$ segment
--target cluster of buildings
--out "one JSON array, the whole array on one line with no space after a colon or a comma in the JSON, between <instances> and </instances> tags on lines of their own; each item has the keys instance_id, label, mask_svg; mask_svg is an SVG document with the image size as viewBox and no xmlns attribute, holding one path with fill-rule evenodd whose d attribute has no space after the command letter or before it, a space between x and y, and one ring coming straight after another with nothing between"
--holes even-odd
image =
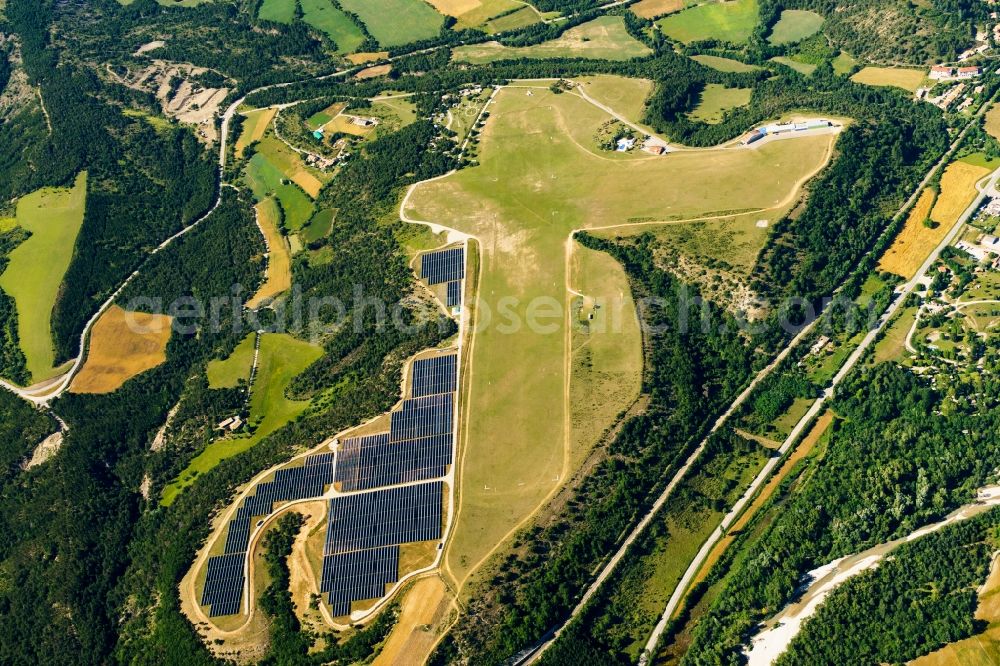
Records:
<instances>
[{"instance_id":1,"label":"cluster of buildings","mask_svg":"<svg viewBox=\"0 0 1000 666\"><path fill-rule=\"evenodd\" d=\"M244 423L243 419L239 415L235 415L224 420L217 424L216 429L224 431L234 432L240 429Z\"/></svg>"},{"instance_id":2,"label":"cluster of buildings","mask_svg":"<svg viewBox=\"0 0 1000 666\"><path fill-rule=\"evenodd\" d=\"M927 78L938 81L963 80L967 80L975 78L982 74L982 68L978 66L956 67L945 65L936 65L931 68Z\"/></svg>"},{"instance_id":3,"label":"cluster of buildings","mask_svg":"<svg viewBox=\"0 0 1000 666\"><path fill-rule=\"evenodd\" d=\"M760 127L753 130L743 138L742 145L750 145L768 136L774 136L810 130L826 128L833 126L831 121L824 119L812 119L807 121L776 123Z\"/></svg>"}]
</instances>

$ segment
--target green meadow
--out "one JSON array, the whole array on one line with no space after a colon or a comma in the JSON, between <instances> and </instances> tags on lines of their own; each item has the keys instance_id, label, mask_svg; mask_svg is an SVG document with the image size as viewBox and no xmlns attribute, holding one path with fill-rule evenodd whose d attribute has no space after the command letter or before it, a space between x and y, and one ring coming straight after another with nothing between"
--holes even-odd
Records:
<instances>
[{"instance_id":1,"label":"green meadow","mask_svg":"<svg viewBox=\"0 0 1000 666\"><path fill-rule=\"evenodd\" d=\"M365 25L369 33L384 47L396 46L437 36L445 18L423 0L341 0L342 8L357 15Z\"/></svg>"},{"instance_id":2,"label":"green meadow","mask_svg":"<svg viewBox=\"0 0 1000 666\"><path fill-rule=\"evenodd\" d=\"M758 23L758 7L757 0L734 0L730 2L711 2L686 9L678 13L670 15L658 21L661 30L670 38L686 44L698 41L711 39L740 44L747 40Z\"/></svg>"},{"instance_id":3,"label":"green meadow","mask_svg":"<svg viewBox=\"0 0 1000 666\"><path fill-rule=\"evenodd\" d=\"M163 492L162 504L171 505L181 491L196 480L198 476L211 470L223 460L248 450L266 437L302 414L309 405L309 401L295 401L287 398L285 392L294 378L322 356L322 348L283 334L262 334L256 377L252 388L248 421L253 431L251 435L236 435L223 437L209 444ZM217 380L228 380L245 366L246 340L250 340L251 360L254 334L250 334L236 350L237 360L222 370L216 365L212 372Z\"/></svg>"},{"instance_id":4,"label":"green meadow","mask_svg":"<svg viewBox=\"0 0 1000 666\"><path fill-rule=\"evenodd\" d=\"M78 175L72 188L44 188L21 198L17 203L16 222L31 233L30 237L10 253L8 266L0 277L0 287L14 299L17 311L20 346L26 358L27 368L33 382L45 380L57 374L51 328L51 316L61 284L72 259L76 240L84 219L87 184L87 173L83 172Z\"/></svg>"}]
</instances>

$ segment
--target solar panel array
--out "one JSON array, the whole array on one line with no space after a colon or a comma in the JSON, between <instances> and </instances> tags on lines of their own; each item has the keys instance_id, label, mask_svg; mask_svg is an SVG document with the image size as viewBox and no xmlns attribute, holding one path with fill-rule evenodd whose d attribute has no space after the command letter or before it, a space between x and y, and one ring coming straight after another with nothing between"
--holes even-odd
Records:
<instances>
[{"instance_id":1,"label":"solar panel array","mask_svg":"<svg viewBox=\"0 0 1000 666\"><path fill-rule=\"evenodd\" d=\"M389 440L395 442L433 436L452 432L453 404L453 393L444 393L404 400L401 410L391 413Z\"/></svg>"},{"instance_id":2,"label":"solar panel array","mask_svg":"<svg viewBox=\"0 0 1000 666\"><path fill-rule=\"evenodd\" d=\"M327 593L334 615L348 615L351 601L381 597L384 592L384 585L398 580L399 544L440 539L442 531L443 497L443 482L432 482L334 498L330 500L322 577L320 590Z\"/></svg>"},{"instance_id":3,"label":"solar panel array","mask_svg":"<svg viewBox=\"0 0 1000 666\"><path fill-rule=\"evenodd\" d=\"M447 307L452 307L461 305L462 301L462 281L452 281L447 283L447 294L446 303Z\"/></svg>"},{"instance_id":4,"label":"solar panel array","mask_svg":"<svg viewBox=\"0 0 1000 666\"><path fill-rule=\"evenodd\" d=\"M343 442L337 466L335 481L341 484L339 489L343 492L357 491L440 477L446 475L447 467L452 461L453 435L449 433L399 442L389 442L389 433L348 439Z\"/></svg>"},{"instance_id":5,"label":"solar panel array","mask_svg":"<svg viewBox=\"0 0 1000 666\"><path fill-rule=\"evenodd\" d=\"M238 613L244 585L242 561L248 549L252 517L270 515L274 503L308 498L322 495L326 486L333 482L333 453L323 453L306 457L303 466L278 470L273 480L265 483L258 484L253 495L245 499L234 518L230 521L223 555L210 558L208 562L206 580L201 604L210 607L210 617Z\"/></svg>"},{"instance_id":6,"label":"solar panel array","mask_svg":"<svg viewBox=\"0 0 1000 666\"><path fill-rule=\"evenodd\" d=\"M338 616L349 614L351 601L381 597L385 591L385 585L396 582L398 578L400 545L393 545L341 554L331 555L324 557L320 593L328 593L333 615Z\"/></svg>"},{"instance_id":7,"label":"solar panel array","mask_svg":"<svg viewBox=\"0 0 1000 666\"><path fill-rule=\"evenodd\" d=\"M325 550L325 554L335 554L383 546L440 538L442 526L442 510L443 482L437 481L428 483L387 489L361 494L337 497L331 499Z\"/></svg>"},{"instance_id":8,"label":"solar panel array","mask_svg":"<svg viewBox=\"0 0 1000 666\"><path fill-rule=\"evenodd\" d=\"M425 254L421 258L421 277L432 285L464 279L465 262L464 257L464 248L453 248Z\"/></svg>"},{"instance_id":9,"label":"solar panel array","mask_svg":"<svg viewBox=\"0 0 1000 666\"><path fill-rule=\"evenodd\" d=\"M457 383L457 354L442 355L418 360L413 363L411 397L416 398L436 394L455 392Z\"/></svg>"}]
</instances>

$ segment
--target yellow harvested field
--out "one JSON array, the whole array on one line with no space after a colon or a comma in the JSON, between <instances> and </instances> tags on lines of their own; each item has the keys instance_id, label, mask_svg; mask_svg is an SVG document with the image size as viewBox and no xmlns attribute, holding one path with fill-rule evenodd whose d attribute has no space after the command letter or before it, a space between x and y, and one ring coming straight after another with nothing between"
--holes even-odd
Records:
<instances>
[{"instance_id":1,"label":"yellow harvested field","mask_svg":"<svg viewBox=\"0 0 1000 666\"><path fill-rule=\"evenodd\" d=\"M290 174L291 180L301 187L311 198L316 199L319 195L323 185L322 181L304 168L301 164L299 169Z\"/></svg>"},{"instance_id":2,"label":"yellow harvested field","mask_svg":"<svg viewBox=\"0 0 1000 666\"><path fill-rule=\"evenodd\" d=\"M879 268L908 279L913 277L930 253L943 239L975 197L977 191L974 184L990 173L989 169L960 161L949 164L941 180L941 192L935 201L933 191L925 190L907 219L903 229L879 262ZM928 228L924 223L928 218L937 224L935 228Z\"/></svg>"},{"instance_id":3,"label":"yellow harvested field","mask_svg":"<svg viewBox=\"0 0 1000 666\"><path fill-rule=\"evenodd\" d=\"M382 650L373 662L373 666L418 666L426 662L436 641L437 635L431 629L441 618L447 607L447 590L443 581L437 577L429 577L417 581L403 599L400 614Z\"/></svg>"},{"instance_id":4,"label":"yellow harvested field","mask_svg":"<svg viewBox=\"0 0 1000 666\"><path fill-rule=\"evenodd\" d=\"M926 69L915 69L880 67L866 67L850 78L853 82L874 86L894 86L914 93L926 78Z\"/></svg>"},{"instance_id":5,"label":"yellow harvested field","mask_svg":"<svg viewBox=\"0 0 1000 666\"><path fill-rule=\"evenodd\" d=\"M685 7L684 0L642 0L630 7L631 11L640 17L650 19L656 18L666 14L679 11Z\"/></svg>"},{"instance_id":6,"label":"yellow harvested field","mask_svg":"<svg viewBox=\"0 0 1000 666\"><path fill-rule=\"evenodd\" d=\"M378 52L364 52L347 55L346 58L353 64L363 64L384 59L388 57L389 55L388 51L382 51Z\"/></svg>"},{"instance_id":7,"label":"yellow harvested field","mask_svg":"<svg viewBox=\"0 0 1000 666\"><path fill-rule=\"evenodd\" d=\"M250 308L256 308L291 288L291 255L287 240L281 233L277 225L281 216L274 198L269 198L257 204L255 208L257 220L265 239L268 249L266 280L246 305Z\"/></svg>"},{"instance_id":8,"label":"yellow harvested field","mask_svg":"<svg viewBox=\"0 0 1000 666\"><path fill-rule=\"evenodd\" d=\"M172 320L170 316L126 311L115 305L105 312L96 323L91 333L87 358L82 368L73 380L70 390L75 393L100 394L110 393L118 389L128 380L165 362L166 358L166 347L170 337Z\"/></svg>"},{"instance_id":9,"label":"yellow harvested field","mask_svg":"<svg viewBox=\"0 0 1000 666\"><path fill-rule=\"evenodd\" d=\"M274 117L277 112L277 108L265 108L252 111L246 113L244 119L241 133L235 145L235 153L237 157L242 157L245 150L248 146L262 138Z\"/></svg>"},{"instance_id":10,"label":"yellow harvested field","mask_svg":"<svg viewBox=\"0 0 1000 666\"><path fill-rule=\"evenodd\" d=\"M934 230L924 226L924 221L928 219L935 201L935 193L927 188L923 193L909 215L902 230L891 245L880 259L878 265L879 270L889 272L908 279L914 275L928 255L940 241L940 236L948 230L943 225Z\"/></svg>"},{"instance_id":11,"label":"yellow harvested field","mask_svg":"<svg viewBox=\"0 0 1000 666\"><path fill-rule=\"evenodd\" d=\"M977 166L964 162L953 162L946 170L941 179L941 192L931 213L931 219L943 226L950 226L954 224L965 210L972 202L977 194L976 183L992 171L988 168Z\"/></svg>"},{"instance_id":12,"label":"yellow harvested field","mask_svg":"<svg viewBox=\"0 0 1000 666\"><path fill-rule=\"evenodd\" d=\"M387 75L391 71L392 67L388 64L380 65L366 68L358 72L355 76L356 79L367 79Z\"/></svg>"},{"instance_id":13,"label":"yellow harvested field","mask_svg":"<svg viewBox=\"0 0 1000 666\"><path fill-rule=\"evenodd\" d=\"M479 8L483 3L479 0L427 0L438 12L447 16L457 17L475 10Z\"/></svg>"},{"instance_id":14,"label":"yellow harvested field","mask_svg":"<svg viewBox=\"0 0 1000 666\"><path fill-rule=\"evenodd\" d=\"M1000 139L1000 106L994 105L985 115L985 128L988 133L995 138Z\"/></svg>"}]
</instances>

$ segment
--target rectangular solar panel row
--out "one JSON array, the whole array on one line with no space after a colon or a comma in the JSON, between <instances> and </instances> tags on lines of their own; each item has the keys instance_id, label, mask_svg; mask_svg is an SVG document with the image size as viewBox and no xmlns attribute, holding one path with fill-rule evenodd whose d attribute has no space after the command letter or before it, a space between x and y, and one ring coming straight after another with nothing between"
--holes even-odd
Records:
<instances>
[{"instance_id":1,"label":"rectangular solar panel row","mask_svg":"<svg viewBox=\"0 0 1000 666\"><path fill-rule=\"evenodd\" d=\"M390 441L396 442L452 432L453 402L453 395L449 393L435 395L405 400L401 410L391 414L390 427Z\"/></svg>"},{"instance_id":2,"label":"rectangular solar panel row","mask_svg":"<svg viewBox=\"0 0 1000 666\"><path fill-rule=\"evenodd\" d=\"M337 482L342 483L341 490L347 492L362 490L408 482L437 478L445 475L447 465L452 463L453 433L449 433L423 438L390 443L387 434L345 440L340 452L340 459L337 466Z\"/></svg>"},{"instance_id":3,"label":"rectangular solar panel row","mask_svg":"<svg viewBox=\"0 0 1000 666\"><path fill-rule=\"evenodd\" d=\"M213 617L238 613L242 595L244 578L243 573L243 561L244 553L234 553L225 555L212 557L208 560L206 578L201 601L201 605L210 606L209 616Z\"/></svg>"},{"instance_id":4,"label":"rectangular solar panel row","mask_svg":"<svg viewBox=\"0 0 1000 666\"><path fill-rule=\"evenodd\" d=\"M324 554L328 555L403 543L440 539L442 527L442 511L443 483L439 481L430 483L402 487L331 499Z\"/></svg>"},{"instance_id":5,"label":"rectangular solar panel row","mask_svg":"<svg viewBox=\"0 0 1000 666\"><path fill-rule=\"evenodd\" d=\"M411 394L413 398L456 391L457 382L457 355L449 353L449 355L420 359L413 363L412 372L413 376Z\"/></svg>"},{"instance_id":6,"label":"rectangular solar panel row","mask_svg":"<svg viewBox=\"0 0 1000 666\"><path fill-rule=\"evenodd\" d=\"M320 591L328 594L334 617L349 614L351 602L381 597L385 591L385 585L398 581L399 559L399 545L371 549L324 557Z\"/></svg>"},{"instance_id":7,"label":"rectangular solar panel row","mask_svg":"<svg viewBox=\"0 0 1000 666\"><path fill-rule=\"evenodd\" d=\"M234 519L230 521L224 549L225 557L242 557L248 548L252 519L257 516L267 516L272 510L275 502L309 498L322 495L325 486L333 482L333 452L307 456L302 467L286 468L278 470L273 481L258 484L254 494L246 499L238 510ZM226 579L233 588L216 603L212 604L211 616L238 613L243 583L241 563L239 570L239 579ZM212 581L213 562L217 557L209 560L209 572L203 594L222 594L218 590L220 583Z\"/></svg>"},{"instance_id":8,"label":"rectangular solar panel row","mask_svg":"<svg viewBox=\"0 0 1000 666\"><path fill-rule=\"evenodd\" d=\"M431 285L464 279L464 248L453 248L422 255L421 261L421 277Z\"/></svg>"},{"instance_id":9,"label":"rectangular solar panel row","mask_svg":"<svg viewBox=\"0 0 1000 666\"><path fill-rule=\"evenodd\" d=\"M447 287L446 306L451 307L461 305L462 299L462 282L456 280L448 283Z\"/></svg>"}]
</instances>

